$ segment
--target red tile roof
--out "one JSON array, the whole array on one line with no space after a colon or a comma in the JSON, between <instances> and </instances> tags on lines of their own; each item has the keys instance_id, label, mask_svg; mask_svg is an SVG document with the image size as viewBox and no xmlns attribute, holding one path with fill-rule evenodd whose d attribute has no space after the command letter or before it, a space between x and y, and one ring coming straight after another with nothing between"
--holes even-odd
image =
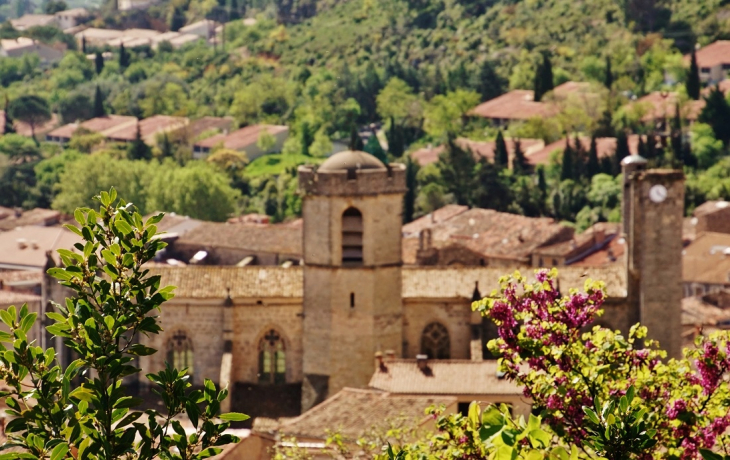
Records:
<instances>
[{"instance_id":1,"label":"red tile roof","mask_svg":"<svg viewBox=\"0 0 730 460\"><path fill-rule=\"evenodd\" d=\"M284 225L257 225L205 222L190 230L178 239L176 243L222 248L232 248L277 254L299 256L303 253L302 248L302 229Z\"/></svg>"},{"instance_id":2,"label":"red tile roof","mask_svg":"<svg viewBox=\"0 0 730 460\"><path fill-rule=\"evenodd\" d=\"M494 160L495 141L476 141L464 138L459 138L455 141L459 147L470 150L477 158L483 157L489 160ZM436 147L426 147L415 151L410 154L411 158L417 161L420 166L424 166L431 163L438 161L440 155L445 149L444 145ZM539 148L545 144L542 140L534 139L520 139L520 145L522 150L526 155L531 151ZM515 139L505 139L509 157L511 159L514 152L515 143Z\"/></svg>"},{"instance_id":3,"label":"red tile roof","mask_svg":"<svg viewBox=\"0 0 730 460\"><path fill-rule=\"evenodd\" d=\"M227 149L240 150L256 144L262 132L266 131L273 136L288 130L288 126L274 125L251 125L233 132L227 135L221 134L205 139L195 143L195 147L211 148L220 143Z\"/></svg>"},{"instance_id":4,"label":"red tile roof","mask_svg":"<svg viewBox=\"0 0 730 460\"><path fill-rule=\"evenodd\" d=\"M499 368L497 360L480 361L458 360L428 360L426 373L419 368L416 359L398 359L390 361L385 360L380 368L375 371L369 383L369 387L375 389L397 394L442 395L509 395L522 396L522 390L511 381L497 376Z\"/></svg>"},{"instance_id":5,"label":"red tile roof","mask_svg":"<svg viewBox=\"0 0 730 460\"><path fill-rule=\"evenodd\" d=\"M642 118L643 121L652 121L662 119L670 119L675 116L677 100L677 93L655 91L631 103L631 105L642 104L646 110L646 114ZM684 105L680 105L680 115L688 120L696 120L704 107L706 103L704 99L687 101Z\"/></svg>"},{"instance_id":6,"label":"red tile roof","mask_svg":"<svg viewBox=\"0 0 730 460\"><path fill-rule=\"evenodd\" d=\"M730 64L730 41L726 40L718 40L696 51L697 66L701 68L714 67L718 65ZM685 62L689 63L692 55L688 54L684 56Z\"/></svg>"},{"instance_id":7,"label":"red tile roof","mask_svg":"<svg viewBox=\"0 0 730 460\"><path fill-rule=\"evenodd\" d=\"M385 429L394 418L408 419L410 426L418 426L426 422L425 409L432 405L444 404L452 410L456 409L456 398L448 396L405 396L389 394L381 391L345 388L335 395L296 418L287 420L279 424L278 431L284 436L294 436L298 438L323 439L327 438L327 430L338 431L346 440L354 440L364 435L367 430L379 426Z\"/></svg>"},{"instance_id":8,"label":"red tile roof","mask_svg":"<svg viewBox=\"0 0 730 460\"><path fill-rule=\"evenodd\" d=\"M694 282L719 285L730 285L730 234L707 232L703 232L694 239L683 251L683 281L688 282Z\"/></svg>"},{"instance_id":9,"label":"red tile roof","mask_svg":"<svg viewBox=\"0 0 730 460\"><path fill-rule=\"evenodd\" d=\"M438 209L407 224L402 227L402 231L404 235L417 235L422 229L430 228L435 224L446 221L457 215L469 210L469 206L463 206L454 204L450 204Z\"/></svg>"},{"instance_id":10,"label":"red tile roof","mask_svg":"<svg viewBox=\"0 0 730 460\"><path fill-rule=\"evenodd\" d=\"M549 105L544 102L534 102L533 97L534 92L530 90L514 90L485 102L474 108L470 113L471 115L495 119L526 120L535 117L547 117L554 116L557 112L557 108Z\"/></svg>"},{"instance_id":11,"label":"red tile roof","mask_svg":"<svg viewBox=\"0 0 730 460\"><path fill-rule=\"evenodd\" d=\"M71 123L60 127L48 133L48 136L70 139L78 128L83 128L93 132L104 134L130 126L136 126L137 118L132 116L106 115L108 116L93 118L80 123Z\"/></svg>"},{"instance_id":12,"label":"red tile roof","mask_svg":"<svg viewBox=\"0 0 730 460\"><path fill-rule=\"evenodd\" d=\"M157 115L138 121L141 136L146 143L153 143L157 134L165 132L169 132L184 128L188 123L188 119L184 117L179 117L163 115ZM112 132L108 132L105 136L114 141L126 142L135 140L137 129L137 123L124 125Z\"/></svg>"},{"instance_id":13,"label":"red tile roof","mask_svg":"<svg viewBox=\"0 0 730 460\"><path fill-rule=\"evenodd\" d=\"M550 159L550 155L555 151L563 152L566 145L566 139L564 138L542 147L543 148L531 151L526 154L527 161L533 165L544 164L548 164ZM605 157L613 155L616 148L616 138L608 137L596 139L597 152L599 159ZM630 153L634 154L638 153L638 135L630 135L628 140ZM578 139L586 152L590 149L591 137L583 136ZM570 141L571 146L575 146L575 138L571 136Z\"/></svg>"}]
</instances>

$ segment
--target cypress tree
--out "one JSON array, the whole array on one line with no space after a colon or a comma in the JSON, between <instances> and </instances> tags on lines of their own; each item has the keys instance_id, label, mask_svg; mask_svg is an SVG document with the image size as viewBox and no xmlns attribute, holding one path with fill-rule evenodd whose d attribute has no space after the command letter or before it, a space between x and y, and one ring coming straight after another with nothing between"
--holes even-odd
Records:
<instances>
[{"instance_id":1,"label":"cypress tree","mask_svg":"<svg viewBox=\"0 0 730 460\"><path fill-rule=\"evenodd\" d=\"M690 67L686 83L686 87L687 93L690 98L694 100L699 100L700 97L701 85L699 73L699 69L697 63L695 50L693 48L691 55L691 60Z\"/></svg>"},{"instance_id":2,"label":"cypress tree","mask_svg":"<svg viewBox=\"0 0 730 460\"><path fill-rule=\"evenodd\" d=\"M168 133L163 133L159 146L162 158L170 157L170 158L174 157L174 151L172 143L169 138Z\"/></svg>"},{"instance_id":3,"label":"cypress tree","mask_svg":"<svg viewBox=\"0 0 730 460\"><path fill-rule=\"evenodd\" d=\"M716 85L705 98L706 104L698 118L700 122L709 124L713 129L716 139L721 140L727 146L730 139L730 106L722 93Z\"/></svg>"},{"instance_id":4,"label":"cypress tree","mask_svg":"<svg viewBox=\"0 0 730 460\"><path fill-rule=\"evenodd\" d=\"M501 130L499 130L495 141L494 160L496 166L504 168L508 167L509 157L507 147Z\"/></svg>"},{"instance_id":5,"label":"cypress tree","mask_svg":"<svg viewBox=\"0 0 730 460\"><path fill-rule=\"evenodd\" d=\"M309 124L307 121L303 121L300 125L299 134L300 135L301 147L302 148L301 153L303 155L309 155L309 148L314 141L314 134L311 129Z\"/></svg>"},{"instance_id":6,"label":"cypress tree","mask_svg":"<svg viewBox=\"0 0 730 460\"><path fill-rule=\"evenodd\" d=\"M437 164L443 181L446 186L448 191L453 194L458 205L471 205L473 196L477 193L479 184L475 179L475 170L476 164L472 152L462 149L455 141L453 135L449 135L445 150L440 156Z\"/></svg>"},{"instance_id":7,"label":"cypress tree","mask_svg":"<svg viewBox=\"0 0 730 460\"><path fill-rule=\"evenodd\" d=\"M354 123L351 126L350 135L350 139L348 148L353 151L361 151L364 149L364 145L356 127Z\"/></svg>"},{"instance_id":8,"label":"cypress tree","mask_svg":"<svg viewBox=\"0 0 730 460\"><path fill-rule=\"evenodd\" d=\"M179 7L173 8L169 23L169 27L171 31L176 32L185 25L185 13L183 9Z\"/></svg>"},{"instance_id":9,"label":"cypress tree","mask_svg":"<svg viewBox=\"0 0 730 460\"><path fill-rule=\"evenodd\" d=\"M438 65L436 65L433 77L432 88L433 95L446 94L446 85L442 74L440 69Z\"/></svg>"},{"instance_id":10,"label":"cypress tree","mask_svg":"<svg viewBox=\"0 0 730 460\"><path fill-rule=\"evenodd\" d=\"M645 158L647 157L647 153L645 144L643 140L643 136L639 135L638 141L638 145L637 149L639 155Z\"/></svg>"},{"instance_id":11,"label":"cypress tree","mask_svg":"<svg viewBox=\"0 0 730 460\"><path fill-rule=\"evenodd\" d=\"M540 208L542 216L547 214L546 204L547 196L547 184L545 176L545 170L544 165L537 165L537 185L539 196Z\"/></svg>"},{"instance_id":12,"label":"cypress tree","mask_svg":"<svg viewBox=\"0 0 730 460\"><path fill-rule=\"evenodd\" d=\"M95 54L95 66L96 74L98 75L103 71L104 65L104 60L103 56L101 52L97 51Z\"/></svg>"},{"instance_id":13,"label":"cypress tree","mask_svg":"<svg viewBox=\"0 0 730 460\"><path fill-rule=\"evenodd\" d=\"M5 121L3 134L15 133L14 124L9 109L9 100L6 94L5 99L5 107L4 105Z\"/></svg>"},{"instance_id":14,"label":"cypress tree","mask_svg":"<svg viewBox=\"0 0 730 460\"><path fill-rule=\"evenodd\" d=\"M401 157L405 150L405 144L404 139L403 128L397 125L393 117L390 117L390 125L386 135L388 142L388 149L390 154L396 157Z\"/></svg>"},{"instance_id":15,"label":"cypress tree","mask_svg":"<svg viewBox=\"0 0 730 460\"><path fill-rule=\"evenodd\" d=\"M574 171L573 151L568 136L566 136L566 143L562 158L561 167L561 174L560 178L562 182L563 181L569 179L573 179L573 175Z\"/></svg>"},{"instance_id":16,"label":"cypress tree","mask_svg":"<svg viewBox=\"0 0 730 460\"><path fill-rule=\"evenodd\" d=\"M405 159L406 193L404 194L403 217L403 223L407 223L413 220L413 218L415 211L415 206L417 185L417 174L419 170L419 166L409 155Z\"/></svg>"},{"instance_id":17,"label":"cypress tree","mask_svg":"<svg viewBox=\"0 0 730 460\"><path fill-rule=\"evenodd\" d=\"M95 90L94 109L93 113L94 117L102 117L106 115L104 104L104 99L101 91L99 86L97 85Z\"/></svg>"},{"instance_id":18,"label":"cypress tree","mask_svg":"<svg viewBox=\"0 0 730 460\"><path fill-rule=\"evenodd\" d=\"M87 51L86 41L85 36L82 36L81 45L82 48L82 52L85 54Z\"/></svg>"},{"instance_id":19,"label":"cypress tree","mask_svg":"<svg viewBox=\"0 0 730 460\"><path fill-rule=\"evenodd\" d=\"M538 67L535 75L534 88L534 101L540 101L544 95L554 88L552 67L550 58L547 52L542 52L542 62Z\"/></svg>"},{"instance_id":20,"label":"cypress tree","mask_svg":"<svg viewBox=\"0 0 730 460\"><path fill-rule=\"evenodd\" d=\"M574 169L573 178L577 179L581 179L587 175L586 166L587 160L586 156L586 152L578 135L576 134L574 138L573 159L573 165Z\"/></svg>"},{"instance_id":21,"label":"cypress tree","mask_svg":"<svg viewBox=\"0 0 730 460\"><path fill-rule=\"evenodd\" d=\"M621 170L621 161L626 157L630 155L630 151L628 143L628 138L624 130L620 130L617 135L616 149L614 154L613 175L619 174Z\"/></svg>"},{"instance_id":22,"label":"cypress tree","mask_svg":"<svg viewBox=\"0 0 730 460\"><path fill-rule=\"evenodd\" d=\"M586 168L589 179L596 175L596 174L600 173L600 166L598 158L597 145L597 139L594 134L591 138L590 149L589 147L588 158Z\"/></svg>"},{"instance_id":23,"label":"cypress tree","mask_svg":"<svg viewBox=\"0 0 730 460\"><path fill-rule=\"evenodd\" d=\"M521 143L519 139L514 140L514 150L512 163L513 171L517 174L526 174L529 170L529 166L526 158L521 148Z\"/></svg>"},{"instance_id":24,"label":"cypress tree","mask_svg":"<svg viewBox=\"0 0 730 460\"><path fill-rule=\"evenodd\" d=\"M375 134L373 133L368 139L368 141L365 145L363 150L368 153L369 153L377 158L385 164L389 163L388 162L387 156Z\"/></svg>"},{"instance_id":25,"label":"cypress tree","mask_svg":"<svg viewBox=\"0 0 730 460\"><path fill-rule=\"evenodd\" d=\"M611 58L607 54L606 58L606 62L605 75L604 84L606 88L610 90L612 87L613 81L613 77L611 65Z\"/></svg>"},{"instance_id":26,"label":"cypress tree","mask_svg":"<svg viewBox=\"0 0 730 460\"><path fill-rule=\"evenodd\" d=\"M141 136L141 132L139 123L137 123L135 139L128 145L128 158L131 160L149 160L152 158L152 154L151 150L143 140Z\"/></svg>"},{"instance_id":27,"label":"cypress tree","mask_svg":"<svg viewBox=\"0 0 730 460\"><path fill-rule=\"evenodd\" d=\"M453 91L464 88L468 88L468 83L469 77L465 66L464 61L461 61L457 67L453 71L448 73L449 89Z\"/></svg>"},{"instance_id":28,"label":"cypress tree","mask_svg":"<svg viewBox=\"0 0 730 460\"><path fill-rule=\"evenodd\" d=\"M129 56L123 44L120 44L119 57L119 65L122 70L127 68L129 64Z\"/></svg>"}]
</instances>

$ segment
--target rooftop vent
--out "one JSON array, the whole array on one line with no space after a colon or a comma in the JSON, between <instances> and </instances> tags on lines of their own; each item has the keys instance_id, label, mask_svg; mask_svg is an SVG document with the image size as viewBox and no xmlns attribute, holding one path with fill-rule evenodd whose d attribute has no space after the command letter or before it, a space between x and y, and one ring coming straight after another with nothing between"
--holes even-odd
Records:
<instances>
[{"instance_id":1,"label":"rooftop vent","mask_svg":"<svg viewBox=\"0 0 730 460\"><path fill-rule=\"evenodd\" d=\"M416 361L417 365L420 370L424 371L427 369L428 365L428 355L424 354L420 354L416 355Z\"/></svg>"},{"instance_id":2,"label":"rooftop vent","mask_svg":"<svg viewBox=\"0 0 730 460\"><path fill-rule=\"evenodd\" d=\"M28 247L26 239L22 238L19 239L17 239L17 242L18 248L22 250Z\"/></svg>"}]
</instances>

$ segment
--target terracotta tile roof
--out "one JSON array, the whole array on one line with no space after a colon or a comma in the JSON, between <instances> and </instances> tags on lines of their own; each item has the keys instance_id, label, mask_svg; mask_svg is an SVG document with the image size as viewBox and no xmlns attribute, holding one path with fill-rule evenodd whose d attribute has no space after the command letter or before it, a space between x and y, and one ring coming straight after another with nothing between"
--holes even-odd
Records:
<instances>
[{"instance_id":1,"label":"terracotta tile roof","mask_svg":"<svg viewBox=\"0 0 730 460\"><path fill-rule=\"evenodd\" d=\"M43 280L43 272L38 270L13 270L11 271L4 271L0 272L0 282L6 287L16 285L36 284L40 285Z\"/></svg>"},{"instance_id":2,"label":"terracotta tile roof","mask_svg":"<svg viewBox=\"0 0 730 460\"><path fill-rule=\"evenodd\" d=\"M12 230L17 227L28 226L44 226L53 225L59 223L62 217L60 211L40 208L35 208L31 210L21 211L19 215L13 210L9 210L9 208L2 208L0 211L0 232L5 231Z\"/></svg>"},{"instance_id":3,"label":"terracotta tile roof","mask_svg":"<svg viewBox=\"0 0 730 460\"><path fill-rule=\"evenodd\" d=\"M303 253L302 246L302 229L283 225L252 225L223 223L203 222L183 235L177 242L188 244L221 248L231 248L244 249L275 254L283 254L299 256Z\"/></svg>"},{"instance_id":4,"label":"terracotta tile roof","mask_svg":"<svg viewBox=\"0 0 730 460\"><path fill-rule=\"evenodd\" d=\"M485 102L474 108L469 114L486 118L499 119L526 120L535 117L547 117L554 116L557 112L557 108L544 102L534 102L533 97L534 91L530 90L514 90Z\"/></svg>"},{"instance_id":5,"label":"terracotta tile roof","mask_svg":"<svg viewBox=\"0 0 730 460\"><path fill-rule=\"evenodd\" d=\"M274 125L251 125L225 135L221 134L200 141L193 144L197 147L206 148L211 148L220 143L226 148L236 150L241 150L256 144L261 133L265 131L274 136L280 133L288 130L288 126Z\"/></svg>"},{"instance_id":6,"label":"terracotta tile roof","mask_svg":"<svg viewBox=\"0 0 730 460\"><path fill-rule=\"evenodd\" d=\"M224 132L230 130L234 119L227 117L222 118L220 117L203 117L190 122L186 129L190 139L195 139L203 133L209 130L216 129Z\"/></svg>"},{"instance_id":7,"label":"terracotta tile roof","mask_svg":"<svg viewBox=\"0 0 730 460\"><path fill-rule=\"evenodd\" d=\"M724 285L730 284L730 234L707 232L703 232L683 250L683 281L688 282L696 282L709 284Z\"/></svg>"},{"instance_id":8,"label":"terracotta tile roof","mask_svg":"<svg viewBox=\"0 0 730 460\"><path fill-rule=\"evenodd\" d=\"M52 113L51 118L48 122L42 125L35 127L35 132L36 136L42 135L56 127L59 123L60 120L57 114ZM23 136L30 137L32 132L30 125L26 123L15 120L13 123L16 133ZM2 116L4 121L5 114L3 110ZM2 128L4 134L4 125Z\"/></svg>"},{"instance_id":9,"label":"terracotta tile roof","mask_svg":"<svg viewBox=\"0 0 730 460\"><path fill-rule=\"evenodd\" d=\"M73 245L80 240L77 235L61 227L24 226L8 231L0 233L0 267L18 269L42 269L47 263L46 251L50 251L55 255L58 248L73 249Z\"/></svg>"},{"instance_id":10,"label":"terracotta tile roof","mask_svg":"<svg viewBox=\"0 0 730 460\"><path fill-rule=\"evenodd\" d=\"M730 310L726 310L718 307L698 297L687 297L682 299L682 326L715 326L721 323L725 323L730 322Z\"/></svg>"},{"instance_id":11,"label":"terracotta tile roof","mask_svg":"<svg viewBox=\"0 0 730 460\"><path fill-rule=\"evenodd\" d=\"M432 246L437 248L454 244L458 244L485 256L513 259L517 261L528 257L536 248L548 244L552 244L572 237L572 229L556 222L551 218L535 218L485 209L473 208L442 221L426 226L423 219L419 219L421 228L430 228L432 233ZM419 237L411 231L408 236L415 239Z\"/></svg>"},{"instance_id":12,"label":"terracotta tile roof","mask_svg":"<svg viewBox=\"0 0 730 460\"><path fill-rule=\"evenodd\" d=\"M482 295L487 295L499 287L499 278L515 271L509 268L473 267L448 268L442 267L404 267L402 273L402 294L405 299L429 298L442 299L456 298L471 299L476 282ZM606 282L607 293L611 297L626 297L626 288L625 271L623 267L615 265L608 267L576 267L572 266L562 267L558 269L561 290L565 292L570 288L582 289L587 278ZM534 269L530 268L519 268L520 272L532 281Z\"/></svg>"},{"instance_id":13,"label":"terracotta tile roof","mask_svg":"<svg viewBox=\"0 0 730 460\"><path fill-rule=\"evenodd\" d=\"M300 416L286 421L279 425L279 431L282 435L303 438L325 439L327 430L339 431L346 439L353 440L363 435L365 431L374 426L383 425L393 419L403 417L421 422L425 421L424 410L431 405L440 404L451 406L456 403L456 398L447 396L399 396L379 391L345 388L324 402L314 407Z\"/></svg>"},{"instance_id":14,"label":"terracotta tile roof","mask_svg":"<svg viewBox=\"0 0 730 460\"><path fill-rule=\"evenodd\" d=\"M609 240L608 245L603 247L599 250L571 263L571 267L592 267L596 268L612 266L621 266L623 261L623 257L626 251L626 244L624 239L619 234Z\"/></svg>"},{"instance_id":15,"label":"terracotta tile roof","mask_svg":"<svg viewBox=\"0 0 730 460\"><path fill-rule=\"evenodd\" d=\"M11 19L10 22L15 29L22 31L32 27L52 25L57 19L52 15L42 14L26 14L16 19Z\"/></svg>"},{"instance_id":16,"label":"terracotta tile roof","mask_svg":"<svg viewBox=\"0 0 730 460\"><path fill-rule=\"evenodd\" d=\"M711 200L713 201L708 201L695 208L692 216L698 217L722 211L729 207L730 207L730 202L722 200Z\"/></svg>"},{"instance_id":17,"label":"terracotta tile roof","mask_svg":"<svg viewBox=\"0 0 730 460\"><path fill-rule=\"evenodd\" d=\"M161 221L156 224L157 226L158 232L163 232L180 236L197 227L205 221L203 221L191 218L187 216L182 216L175 213L165 213ZM143 220L146 220L153 215L156 215L160 213L152 213L145 216Z\"/></svg>"},{"instance_id":18,"label":"terracotta tile roof","mask_svg":"<svg viewBox=\"0 0 730 460\"><path fill-rule=\"evenodd\" d=\"M33 303L37 302L40 303L42 299L40 295L31 294L23 292L18 292L7 290L0 289L0 308L6 308L11 305L15 305L19 307L25 303Z\"/></svg>"},{"instance_id":19,"label":"terracotta tile roof","mask_svg":"<svg viewBox=\"0 0 730 460\"><path fill-rule=\"evenodd\" d=\"M548 164L552 153L558 151L561 155L565 148L566 143L566 139L564 138L542 147L544 148L534 150L527 152L526 157L529 163L533 165L544 164ZM616 138L610 137L596 138L596 146L599 159L605 157L613 155L616 149ZM630 135L628 140L630 153L634 154L638 153L638 145L639 137L636 135ZM583 136L579 138L581 145L586 152L590 149L591 137ZM575 138L570 138L570 145L575 147Z\"/></svg>"},{"instance_id":20,"label":"terracotta tile roof","mask_svg":"<svg viewBox=\"0 0 730 460\"><path fill-rule=\"evenodd\" d=\"M184 117L178 117L163 115L156 115L139 121L140 134L144 141L148 143L154 143L156 135L165 132L169 132L184 128L188 123L188 119ZM135 140L137 129L137 123L124 125L112 132L108 130L105 135L113 141L127 142Z\"/></svg>"},{"instance_id":21,"label":"terracotta tile roof","mask_svg":"<svg viewBox=\"0 0 730 460\"><path fill-rule=\"evenodd\" d=\"M456 142L461 148L470 150L474 154L476 158L483 157L493 161L494 159L495 141L475 141L464 138L458 138ZM422 166L438 161L440 154L446 149L443 145L435 147L430 146L422 148L410 153L411 157ZM521 150L527 155L530 152L541 148L545 143L541 140L533 139L520 139ZM505 139L510 161L513 155L515 143L514 139Z\"/></svg>"},{"instance_id":22,"label":"terracotta tile roof","mask_svg":"<svg viewBox=\"0 0 730 460\"><path fill-rule=\"evenodd\" d=\"M161 275L161 285L165 286L170 285L176 286L175 294L177 298L192 299L225 299L227 295L227 289L230 289L230 295L233 299L248 298L301 298L303 291L303 278L301 268L297 267L284 268L278 267L240 267L198 266L176 267L150 266L150 273Z\"/></svg>"},{"instance_id":23,"label":"terracotta tile roof","mask_svg":"<svg viewBox=\"0 0 730 460\"><path fill-rule=\"evenodd\" d=\"M417 235L421 230L432 227L435 224L446 221L457 215L469 210L468 206L463 206L454 204L450 204L438 209L407 224L402 227L402 231L404 235Z\"/></svg>"},{"instance_id":24,"label":"terracotta tile roof","mask_svg":"<svg viewBox=\"0 0 730 460\"><path fill-rule=\"evenodd\" d=\"M631 105L637 104L641 104L646 108L646 113L642 118L643 121L651 121L665 119L670 119L675 116L677 97L677 93L669 93L656 91L649 94L631 103ZM696 120L704 107L706 103L704 99L687 101L684 106L680 106L680 114L688 120Z\"/></svg>"},{"instance_id":25,"label":"terracotta tile roof","mask_svg":"<svg viewBox=\"0 0 730 460\"><path fill-rule=\"evenodd\" d=\"M730 41L726 40L718 40L696 51L696 56L698 67L703 68L713 67L719 65L730 64ZM686 54L684 59L688 64L691 59L691 54Z\"/></svg>"},{"instance_id":26,"label":"terracotta tile roof","mask_svg":"<svg viewBox=\"0 0 730 460\"><path fill-rule=\"evenodd\" d=\"M608 245L611 239L618 235L621 230L621 225L617 223L600 222L595 224L581 234L575 235L572 239L555 244L539 248L534 251L535 254L550 256L567 257L566 264L573 263L569 260L577 258L580 260Z\"/></svg>"},{"instance_id":27,"label":"terracotta tile roof","mask_svg":"<svg viewBox=\"0 0 730 460\"><path fill-rule=\"evenodd\" d=\"M138 119L132 116L108 115L107 116L94 118L78 123L73 123L62 126L48 133L46 136L70 139L78 128L82 128L105 135L114 132L115 130L134 125L135 127Z\"/></svg>"},{"instance_id":28,"label":"terracotta tile roof","mask_svg":"<svg viewBox=\"0 0 730 460\"><path fill-rule=\"evenodd\" d=\"M87 28L79 32L75 35L78 41L83 37L88 40L99 41L107 41L122 36L125 32L121 30L106 29L98 28Z\"/></svg>"},{"instance_id":29,"label":"terracotta tile roof","mask_svg":"<svg viewBox=\"0 0 730 460\"><path fill-rule=\"evenodd\" d=\"M429 360L425 372L419 368L416 359L399 359L401 360L384 361L383 366L374 372L369 384L370 388L389 392L393 394L450 395L511 395L522 396L522 390L512 382L497 376L498 364L496 360L475 361L463 360Z\"/></svg>"}]
</instances>

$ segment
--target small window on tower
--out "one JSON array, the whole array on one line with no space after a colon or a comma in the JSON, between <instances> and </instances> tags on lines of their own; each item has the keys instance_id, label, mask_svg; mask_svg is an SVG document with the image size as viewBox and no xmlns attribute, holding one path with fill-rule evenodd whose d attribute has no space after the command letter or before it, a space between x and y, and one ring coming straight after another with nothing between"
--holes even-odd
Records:
<instances>
[{"instance_id":1,"label":"small window on tower","mask_svg":"<svg viewBox=\"0 0 730 460\"><path fill-rule=\"evenodd\" d=\"M350 293L350 307L353 308L355 307L355 295L354 293Z\"/></svg>"},{"instance_id":2,"label":"small window on tower","mask_svg":"<svg viewBox=\"0 0 730 460\"><path fill-rule=\"evenodd\" d=\"M349 208L343 213L342 222L342 265L362 265L363 261L363 221L361 212L354 208Z\"/></svg>"}]
</instances>

